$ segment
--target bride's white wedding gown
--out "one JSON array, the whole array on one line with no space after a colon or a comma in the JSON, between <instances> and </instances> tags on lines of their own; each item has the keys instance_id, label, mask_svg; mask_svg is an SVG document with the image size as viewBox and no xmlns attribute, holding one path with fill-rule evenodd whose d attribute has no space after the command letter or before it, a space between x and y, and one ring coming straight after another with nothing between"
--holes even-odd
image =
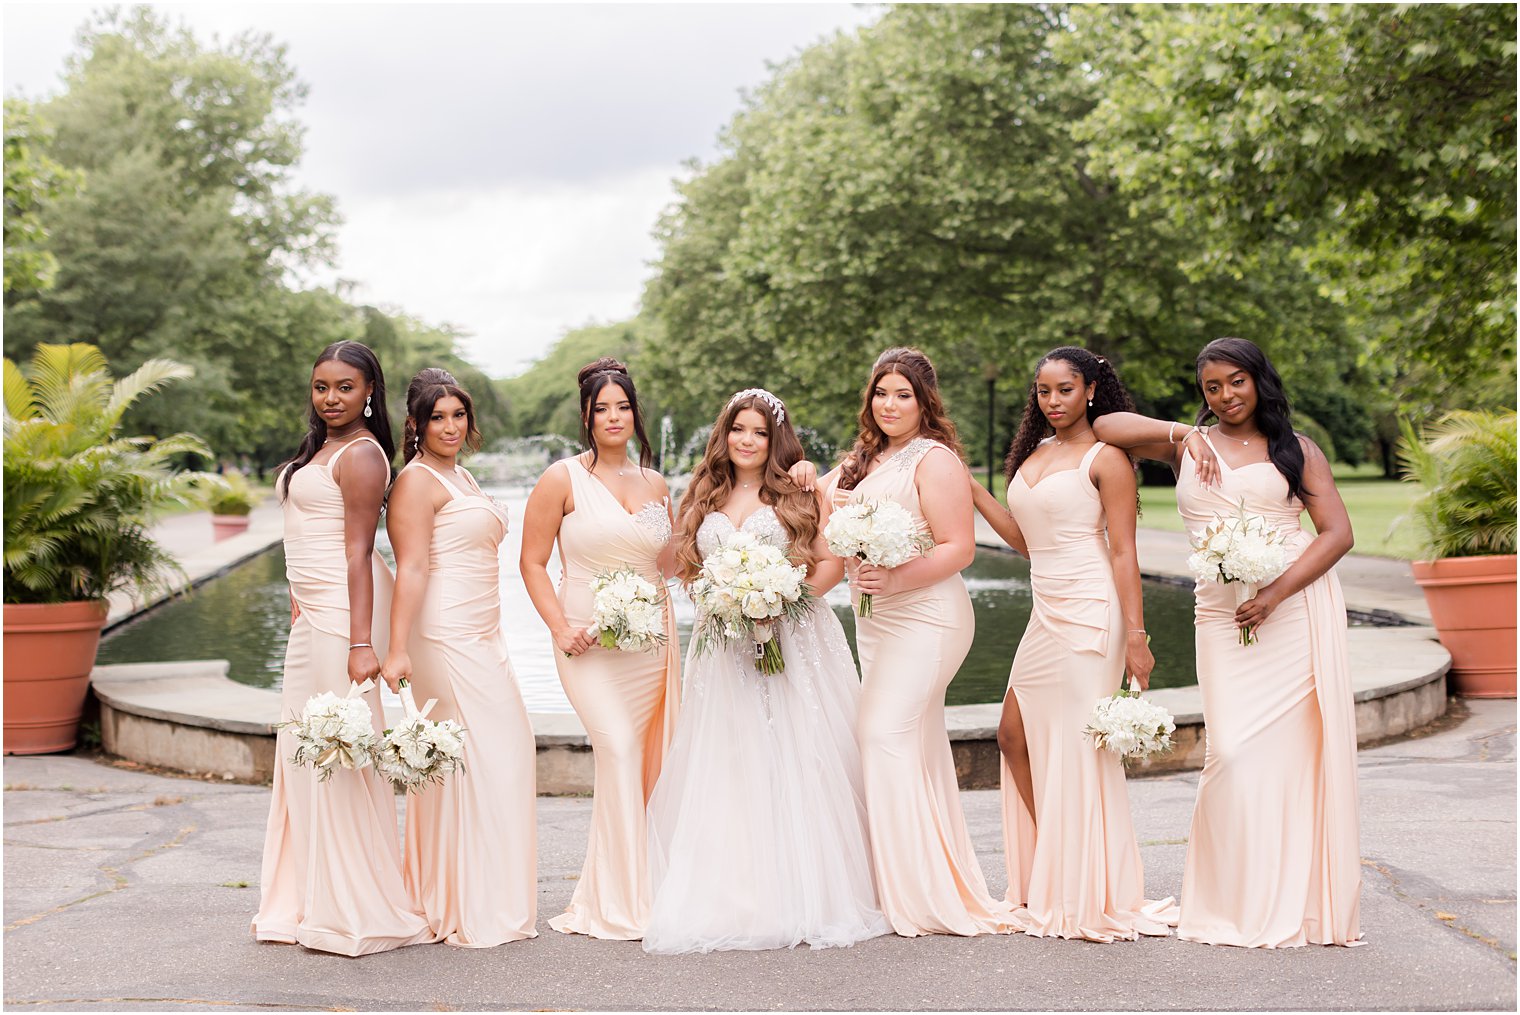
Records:
<instances>
[{"instance_id":1,"label":"bride's white wedding gown","mask_svg":"<svg viewBox=\"0 0 1520 1015\"><path fill-rule=\"evenodd\" d=\"M814 947L846 946L890 931L877 906L868 844L855 725L860 684L843 631L832 611L820 601L800 621L777 625L786 669L770 677L756 671L748 645L687 653L683 713L648 811L649 851L654 897L643 940L645 951L659 953L790 947L805 942ZM785 549L787 533L768 505L744 520L741 530ZM735 529L723 512L711 512L698 530L698 550L706 557Z\"/></svg>"}]
</instances>

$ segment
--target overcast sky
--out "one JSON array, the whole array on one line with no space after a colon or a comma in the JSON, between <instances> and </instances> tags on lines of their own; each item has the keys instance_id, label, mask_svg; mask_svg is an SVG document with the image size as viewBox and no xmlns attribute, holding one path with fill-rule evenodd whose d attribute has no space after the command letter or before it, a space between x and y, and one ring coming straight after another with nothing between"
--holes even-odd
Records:
<instances>
[{"instance_id":1,"label":"overcast sky","mask_svg":"<svg viewBox=\"0 0 1520 1015\"><path fill-rule=\"evenodd\" d=\"M353 299L401 309L432 323L454 323L471 333L466 353L495 375L518 373L570 327L625 318L634 312L656 248L650 234L686 158L712 158L717 133L739 108L741 92L765 81L768 67L820 39L878 18L877 6L842 4L207 4L155 4L172 18L185 20L203 40L253 27L288 45L288 57L311 91L298 116L307 127L306 155L294 178L301 187L335 195L343 218L336 271L319 279L354 282ZM88 18L93 5L5 3L3 10L4 92L37 98L56 90L76 28Z\"/></svg>"}]
</instances>

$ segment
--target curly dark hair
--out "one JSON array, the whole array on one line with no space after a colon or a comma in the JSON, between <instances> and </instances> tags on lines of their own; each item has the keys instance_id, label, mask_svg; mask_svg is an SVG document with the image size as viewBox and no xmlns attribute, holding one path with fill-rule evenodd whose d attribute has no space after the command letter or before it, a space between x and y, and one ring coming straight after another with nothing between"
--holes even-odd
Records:
<instances>
[{"instance_id":1,"label":"curly dark hair","mask_svg":"<svg viewBox=\"0 0 1520 1015\"><path fill-rule=\"evenodd\" d=\"M1082 377L1085 383L1095 385L1093 397L1085 413L1089 423L1103 415L1114 412L1135 412L1133 400L1107 359L1080 347L1065 346L1051 350L1036 363L1033 373L1036 379L1043 365L1055 359L1070 365ZM1005 480L1011 483L1019 468L1045 439L1055 433L1039 406L1036 380L1031 380L1027 402L1019 428L1010 446L1004 465Z\"/></svg>"},{"instance_id":2,"label":"curly dark hair","mask_svg":"<svg viewBox=\"0 0 1520 1015\"><path fill-rule=\"evenodd\" d=\"M936 372L931 360L918 349L895 346L883 352L873 366L870 378L863 392L863 404L858 417L859 430L855 443L842 462L838 489L853 490L865 476L871 460L888 446L888 437L876 422L872 409L874 391L881 378L889 374L898 374L909 382L921 412L918 436L930 438L947 446L959 457L964 459L964 452L953 421L946 411L938 388Z\"/></svg>"},{"instance_id":3,"label":"curly dark hair","mask_svg":"<svg viewBox=\"0 0 1520 1015\"><path fill-rule=\"evenodd\" d=\"M1268 441L1269 458L1288 484L1290 496L1302 500L1307 492L1303 480L1305 461L1303 449L1291 423L1291 410L1281 377L1264 352L1254 343L1244 338L1226 337L1210 341L1198 355L1195 366L1195 380L1199 394L1203 396L1201 372L1207 362L1222 362L1232 364L1246 371L1253 378L1258 400L1254 415L1256 425ZM1205 398L1196 415L1196 424L1201 425L1215 417Z\"/></svg>"}]
</instances>

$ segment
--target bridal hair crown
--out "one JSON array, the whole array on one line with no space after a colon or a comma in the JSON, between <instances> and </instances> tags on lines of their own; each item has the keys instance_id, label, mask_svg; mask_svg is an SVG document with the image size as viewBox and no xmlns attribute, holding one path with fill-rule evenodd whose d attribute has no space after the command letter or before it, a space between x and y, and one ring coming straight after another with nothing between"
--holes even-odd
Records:
<instances>
[{"instance_id":1,"label":"bridal hair crown","mask_svg":"<svg viewBox=\"0 0 1520 1015\"><path fill-rule=\"evenodd\" d=\"M767 404L778 423L784 422L786 418L784 405L780 399L768 390L761 388L747 388L736 393L730 400L730 405L744 398L752 396L758 398Z\"/></svg>"}]
</instances>

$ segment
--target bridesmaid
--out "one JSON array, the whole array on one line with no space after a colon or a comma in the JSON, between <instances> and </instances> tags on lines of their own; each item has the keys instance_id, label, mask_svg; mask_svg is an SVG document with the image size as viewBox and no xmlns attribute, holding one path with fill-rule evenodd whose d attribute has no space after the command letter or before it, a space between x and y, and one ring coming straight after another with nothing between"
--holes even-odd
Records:
<instances>
[{"instance_id":1,"label":"bridesmaid","mask_svg":"<svg viewBox=\"0 0 1520 1015\"><path fill-rule=\"evenodd\" d=\"M1263 352L1249 340L1223 337L1208 344L1197 357L1196 379L1204 400L1195 429L1125 413L1105 415L1094 424L1100 438L1175 467L1179 510L1194 541L1217 516L1233 514L1242 506L1287 536L1290 567L1237 608L1234 589L1215 582L1196 586L1197 665L1207 731L1206 756L1191 828L1182 892L1179 936L1186 940L1249 947L1292 947L1310 943L1348 945L1358 942L1360 877L1356 777L1356 734L1347 650L1345 605L1333 566L1353 545L1351 526L1324 454L1310 439L1294 432L1281 379ZM1258 643L1240 645L1239 628L1254 627ZM1299 515L1307 509L1317 536L1302 530Z\"/></svg>"},{"instance_id":2,"label":"bridesmaid","mask_svg":"<svg viewBox=\"0 0 1520 1015\"><path fill-rule=\"evenodd\" d=\"M557 666L566 694L589 735L594 756L594 800L586 860L568 910L549 923L557 931L628 941L641 938L650 904L645 810L671 739L679 695L679 642L671 609L665 606L667 643L658 654L601 649L586 632L593 603L589 584L597 574L630 567L662 587L673 568L670 540L673 524L666 482L647 465L652 458L632 379L623 363L604 357L580 369L578 376L583 438L590 450L548 467L532 492L525 511L520 568L527 591L555 641ZM557 539L562 572L557 594L546 569ZM629 460L628 441L637 436L641 455L637 463Z\"/></svg>"},{"instance_id":3,"label":"bridesmaid","mask_svg":"<svg viewBox=\"0 0 1520 1015\"><path fill-rule=\"evenodd\" d=\"M465 729L463 769L408 798L404 861L407 884L426 914L434 935L452 945L483 948L536 936L535 740L501 629L499 546L507 531L507 515L456 461L463 448L478 449L481 441L470 398L446 371L430 368L419 373L408 388L404 466L393 487L388 503L388 530L398 565L391 615L391 644L382 672L392 686L408 678L418 701L438 700L429 718L457 720Z\"/></svg>"},{"instance_id":4,"label":"bridesmaid","mask_svg":"<svg viewBox=\"0 0 1520 1015\"><path fill-rule=\"evenodd\" d=\"M1142 690L1155 663L1147 644L1135 540L1137 493L1133 465L1124 453L1094 439L1091 421L1113 411L1133 411L1131 398L1106 360L1078 347L1059 347L1038 362L1022 422L1006 459L1007 510L975 479L971 484L977 508L1004 540L1031 560L1032 614L1015 655L998 732L1002 754L1002 804L1009 901L1025 934L1109 942L1170 933L1157 907L1144 911L1142 868L1120 758L1095 748L1082 731L1096 702L1117 692L1126 671Z\"/></svg>"},{"instance_id":5,"label":"bridesmaid","mask_svg":"<svg viewBox=\"0 0 1520 1015\"><path fill-rule=\"evenodd\" d=\"M864 392L857 441L838 468L825 477L826 504L834 508L857 499L896 499L930 530L936 545L931 553L890 570L852 562L852 599L865 592L875 596L872 616L856 620L863 685L858 724L870 842L882 910L897 935L1002 933L1017 929L1007 903L994 900L988 891L963 818L955 769L944 721L944 694L970 647L975 617L960 572L974 556L971 494L954 426L942 406L933 364L918 350L893 347L879 356Z\"/></svg>"},{"instance_id":6,"label":"bridesmaid","mask_svg":"<svg viewBox=\"0 0 1520 1015\"><path fill-rule=\"evenodd\" d=\"M388 609L392 575L373 547L394 453L380 365L369 347L348 340L328 346L317 358L310 382L309 430L294 458L279 470L277 485L284 509L284 546L292 603L292 630L287 648L281 698L282 716L295 719L311 696L327 691L341 696L380 673L375 645L384 643L384 631L372 629L372 616ZM313 769L288 764L295 747L291 732L278 733L276 767L262 864L260 909L252 925L255 939L356 956L434 940L426 920L411 904L402 878L393 790L370 768L338 771L321 783ZM377 689L365 693L377 732L385 726Z\"/></svg>"}]
</instances>

